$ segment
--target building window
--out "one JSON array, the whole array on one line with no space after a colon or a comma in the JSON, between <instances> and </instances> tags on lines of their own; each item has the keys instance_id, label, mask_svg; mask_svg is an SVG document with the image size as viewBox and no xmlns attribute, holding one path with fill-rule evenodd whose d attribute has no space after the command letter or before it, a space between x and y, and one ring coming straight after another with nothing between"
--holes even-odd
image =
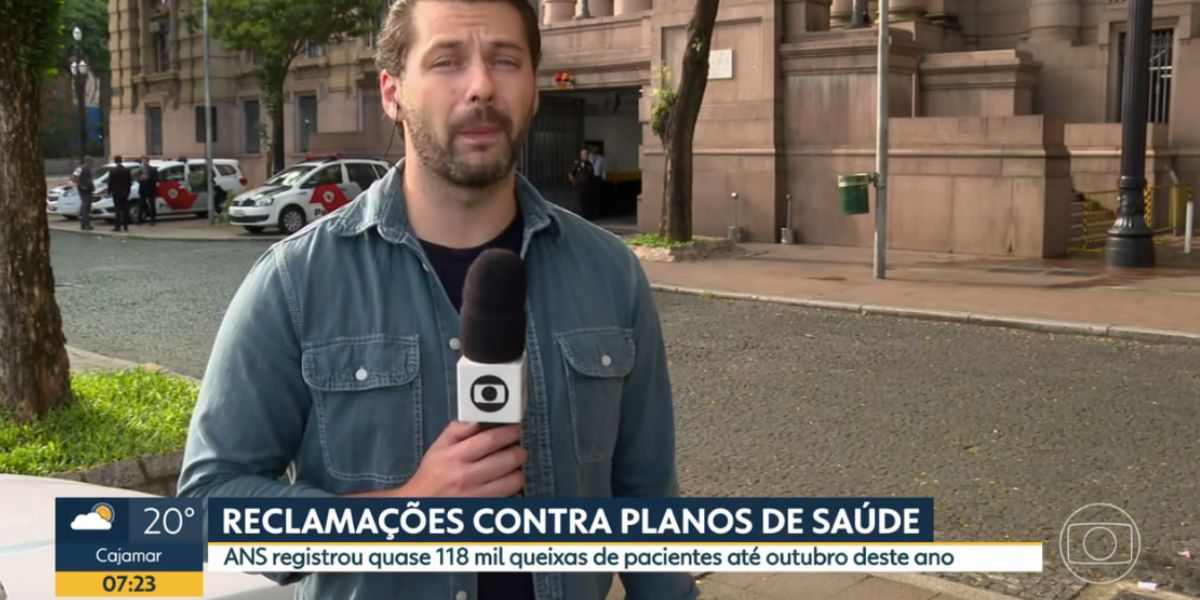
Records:
<instances>
[{"instance_id":1,"label":"building window","mask_svg":"<svg viewBox=\"0 0 1200 600\"><path fill-rule=\"evenodd\" d=\"M204 105L195 106L195 131L197 143L205 143L206 139L206 127ZM215 144L218 140L217 131L217 106L210 106L212 122L212 140Z\"/></svg>"},{"instance_id":2,"label":"building window","mask_svg":"<svg viewBox=\"0 0 1200 600\"><path fill-rule=\"evenodd\" d=\"M157 19L150 22L150 28L153 54L152 61L154 72L159 73L167 71L170 66L169 35L169 28L167 19Z\"/></svg>"},{"instance_id":3,"label":"building window","mask_svg":"<svg viewBox=\"0 0 1200 600\"><path fill-rule=\"evenodd\" d=\"M248 100L243 104L244 112L244 116L245 136L244 140L245 146L245 152L249 154L257 154L261 152L260 143L260 139L258 130L260 121L260 106L258 100Z\"/></svg>"},{"instance_id":4,"label":"building window","mask_svg":"<svg viewBox=\"0 0 1200 600\"><path fill-rule=\"evenodd\" d=\"M317 99L315 95L299 96L297 111L297 134L298 150L301 152L309 152L309 146L310 134L317 132Z\"/></svg>"},{"instance_id":5,"label":"building window","mask_svg":"<svg viewBox=\"0 0 1200 600\"><path fill-rule=\"evenodd\" d=\"M162 108L157 106L148 106L146 109L146 140L147 154L151 155L162 156L163 152Z\"/></svg>"},{"instance_id":6,"label":"building window","mask_svg":"<svg viewBox=\"0 0 1200 600\"><path fill-rule=\"evenodd\" d=\"M307 45L307 56L310 58L317 58L325 56L325 45L311 41Z\"/></svg>"},{"instance_id":7,"label":"building window","mask_svg":"<svg viewBox=\"0 0 1200 600\"><path fill-rule=\"evenodd\" d=\"M1149 99L1147 117L1148 123L1169 123L1173 69L1173 29L1154 29L1151 34L1149 77ZM1121 112L1123 101L1123 83L1127 32L1121 32L1119 36L1119 47L1117 99L1118 119Z\"/></svg>"}]
</instances>

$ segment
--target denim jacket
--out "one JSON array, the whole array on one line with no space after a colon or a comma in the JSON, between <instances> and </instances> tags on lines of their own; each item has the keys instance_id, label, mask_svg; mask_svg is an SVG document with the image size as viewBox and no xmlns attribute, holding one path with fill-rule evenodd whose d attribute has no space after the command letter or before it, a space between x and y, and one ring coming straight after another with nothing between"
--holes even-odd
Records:
<instances>
[{"instance_id":1,"label":"denim jacket","mask_svg":"<svg viewBox=\"0 0 1200 600\"><path fill-rule=\"evenodd\" d=\"M426 450L455 416L459 318L408 223L402 185L403 161L348 206L271 247L253 266L229 307L215 341L190 426L179 490L180 496L324 496L398 487L413 476ZM526 347L530 381L522 444L529 451L524 494L534 497L649 497L677 495L672 397L660 325L647 280L639 262L618 238L545 201L525 179L518 177L517 199L525 224L522 254L528 274ZM272 574L280 582L300 580L297 595L304 598L474 600L477 577L472 573ZM609 573L538 573L533 578L538 600L603 600L613 581ZM622 573L629 599L695 599L697 590L687 573Z\"/></svg>"}]
</instances>

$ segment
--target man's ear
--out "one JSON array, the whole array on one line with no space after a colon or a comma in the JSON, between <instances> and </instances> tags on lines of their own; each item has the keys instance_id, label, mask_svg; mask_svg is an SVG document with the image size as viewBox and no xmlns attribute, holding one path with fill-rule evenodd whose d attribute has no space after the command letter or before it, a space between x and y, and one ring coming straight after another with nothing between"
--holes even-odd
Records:
<instances>
[{"instance_id":1,"label":"man's ear","mask_svg":"<svg viewBox=\"0 0 1200 600\"><path fill-rule=\"evenodd\" d=\"M400 101L402 96L401 79L393 75L386 70L382 70L379 77L382 108L392 121L398 123L402 121L404 117L402 106Z\"/></svg>"}]
</instances>

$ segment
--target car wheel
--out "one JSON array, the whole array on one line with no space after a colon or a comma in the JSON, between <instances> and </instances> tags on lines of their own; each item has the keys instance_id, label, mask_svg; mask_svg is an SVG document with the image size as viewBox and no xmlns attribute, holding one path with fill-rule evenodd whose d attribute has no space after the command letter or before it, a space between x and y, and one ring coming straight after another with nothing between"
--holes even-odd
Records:
<instances>
[{"instance_id":1,"label":"car wheel","mask_svg":"<svg viewBox=\"0 0 1200 600\"><path fill-rule=\"evenodd\" d=\"M142 219L142 207L140 202L131 201L128 211L129 219L130 223L139 223Z\"/></svg>"},{"instance_id":2,"label":"car wheel","mask_svg":"<svg viewBox=\"0 0 1200 600\"><path fill-rule=\"evenodd\" d=\"M262 233L266 228L262 226L245 226L245 228L249 233L254 234L258 234Z\"/></svg>"},{"instance_id":3,"label":"car wheel","mask_svg":"<svg viewBox=\"0 0 1200 600\"><path fill-rule=\"evenodd\" d=\"M305 226L306 222L306 217L304 212L301 208L294 206L288 206L281 212L279 220L279 227L282 232L289 235L294 234Z\"/></svg>"}]
</instances>

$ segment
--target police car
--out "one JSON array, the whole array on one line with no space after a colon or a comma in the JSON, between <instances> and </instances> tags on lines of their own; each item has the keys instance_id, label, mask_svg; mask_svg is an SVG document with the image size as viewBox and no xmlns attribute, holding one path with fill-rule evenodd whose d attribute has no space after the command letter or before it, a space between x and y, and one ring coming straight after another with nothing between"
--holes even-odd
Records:
<instances>
[{"instance_id":1,"label":"police car","mask_svg":"<svg viewBox=\"0 0 1200 600\"><path fill-rule=\"evenodd\" d=\"M209 208L204 171L204 159L183 160L151 160L150 165L158 169L159 181L157 187L156 210L158 216L185 213L206 216ZM241 192L248 183L235 159L214 159L214 190L219 208L225 199ZM115 204L107 188L107 179L115 163L109 163L94 169L95 194L91 209L92 218L115 220ZM51 189L47 199L47 212L73 219L79 217L80 199L74 184ZM123 164L130 169L134 182L130 192L130 219L135 222L140 220L141 204L133 201L139 199L139 186L137 180L140 170L140 162L127 161Z\"/></svg>"},{"instance_id":2,"label":"police car","mask_svg":"<svg viewBox=\"0 0 1200 600\"><path fill-rule=\"evenodd\" d=\"M81 202L77 186L73 183L67 183L47 189L46 210L49 215L58 215L70 219L78 218ZM95 187L94 198L105 192L108 174L115 162L94 167L92 171L93 181ZM80 169L76 168L72 175L78 177Z\"/></svg>"},{"instance_id":3,"label":"police car","mask_svg":"<svg viewBox=\"0 0 1200 600\"><path fill-rule=\"evenodd\" d=\"M346 205L390 169L389 163L379 160L360 158L342 158L336 154L320 159L308 160L294 165L280 172L258 187L235 197L229 209L230 223L244 227L252 233L258 233L269 227L278 227L281 232L289 235L298 231L307 224Z\"/></svg>"}]
</instances>

